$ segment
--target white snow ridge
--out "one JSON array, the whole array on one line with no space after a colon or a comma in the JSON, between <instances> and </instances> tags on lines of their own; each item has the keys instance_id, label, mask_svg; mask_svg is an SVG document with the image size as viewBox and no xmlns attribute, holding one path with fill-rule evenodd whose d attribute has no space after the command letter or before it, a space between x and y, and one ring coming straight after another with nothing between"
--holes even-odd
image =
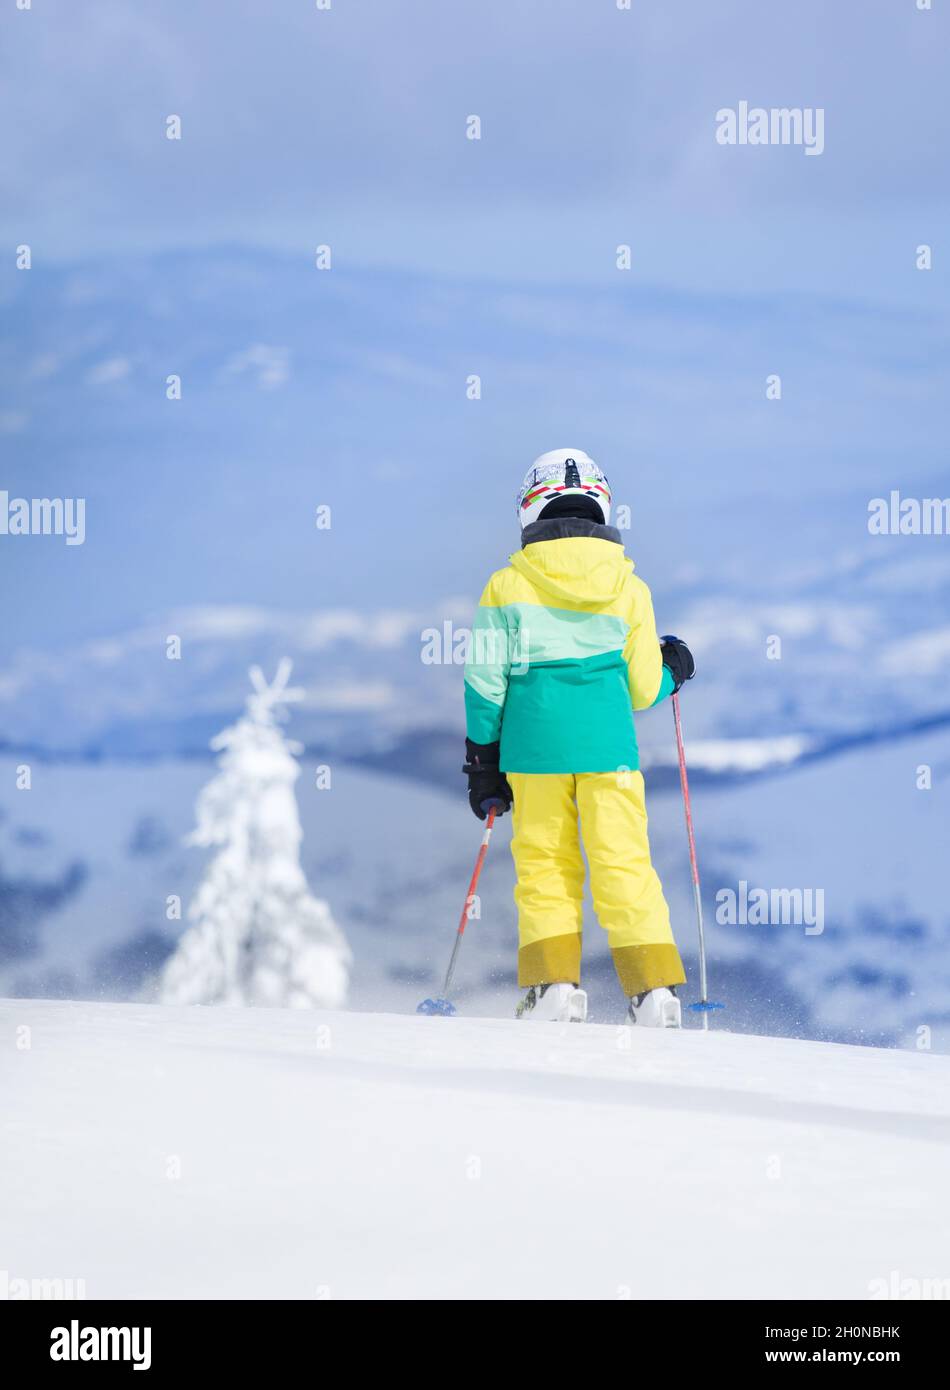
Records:
<instances>
[{"instance_id":1,"label":"white snow ridge","mask_svg":"<svg viewBox=\"0 0 950 1390\"><path fill-rule=\"evenodd\" d=\"M0 1004L0 1032L18 1044L0 1049L5 1135L0 1154L0 1266L23 1279L82 1278L87 1298L452 1299L880 1298L947 1286L950 1146L950 1058L934 1055L710 1032L308 1011L18 1001Z\"/></svg>"}]
</instances>

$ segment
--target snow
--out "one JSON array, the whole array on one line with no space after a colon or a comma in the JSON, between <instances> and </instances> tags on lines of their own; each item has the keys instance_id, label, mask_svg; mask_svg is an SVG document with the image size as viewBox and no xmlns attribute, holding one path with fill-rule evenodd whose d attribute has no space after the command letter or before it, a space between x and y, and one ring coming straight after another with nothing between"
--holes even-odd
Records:
<instances>
[{"instance_id":1,"label":"snow","mask_svg":"<svg viewBox=\"0 0 950 1390\"><path fill-rule=\"evenodd\" d=\"M950 1059L934 1055L693 1031L656 1033L619 1027L286 1010L113 1005L22 1000L0 1003L0 1081L5 1098L0 1170L0 1267L12 1278L82 1278L87 1297L484 1298L867 1298L877 1279L946 1279L950 1222Z\"/></svg>"},{"instance_id":2,"label":"snow","mask_svg":"<svg viewBox=\"0 0 950 1390\"><path fill-rule=\"evenodd\" d=\"M754 739L698 739L691 742L689 750L689 767L716 773L752 773L775 767L799 762L813 745L813 740L800 735L787 735L781 737ZM651 759L649 766L673 765L675 758L668 750L665 757Z\"/></svg>"},{"instance_id":3,"label":"snow","mask_svg":"<svg viewBox=\"0 0 950 1390\"><path fill-rule=\"evenodd\" d=\"M919 676L939 676L950 661L950 625L933 630L914 634L907 638L892 644L882 652L880 659L881 668L891 674L902 675L910 669Z\"/></svg>"}]
</instances>

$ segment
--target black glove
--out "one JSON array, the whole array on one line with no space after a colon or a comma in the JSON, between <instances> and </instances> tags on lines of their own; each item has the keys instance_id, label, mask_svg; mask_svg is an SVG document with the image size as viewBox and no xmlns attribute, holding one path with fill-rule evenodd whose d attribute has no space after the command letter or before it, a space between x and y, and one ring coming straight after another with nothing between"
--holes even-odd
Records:
<instances>
[{"instance_id":1,"label":"black glove","mask_svg":"<svg viewBox=\"0 0 950 1390\"><path fill-rule=\"evenodd\" d=\"M492 802L497 803L497 815L503 815L512 806L513 794L505 776L499 769L499 741L483 746L466 739L467 761L462 770L468 775L470 805L475 815L481 820L485 820Z\"/></svg>"},{"instance_id":2,"label":"black glove","mask_svg":"<svg viewBox=\"0 0 950 1390\"><path fill-rule=\"evenodd\" d=\"M674 693L680 689L685 682L693 678L695 671L695 664L693 656L684 642L676 636L666 635L661 638L661 652L663 664L669 669L674 681Z\"/></svg>"}]
</instances>

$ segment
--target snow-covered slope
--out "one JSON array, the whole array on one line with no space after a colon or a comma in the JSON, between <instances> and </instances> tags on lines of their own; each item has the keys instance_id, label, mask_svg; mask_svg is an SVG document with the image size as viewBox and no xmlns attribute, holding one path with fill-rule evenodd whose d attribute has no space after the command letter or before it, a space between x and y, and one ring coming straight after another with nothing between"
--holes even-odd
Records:
<instances>
[{"instance_id":1,"label":"snow-covered slope","mask_svg":"<svg viewBox=\"0 0 950 1390\"><path fill-rule=\"evenodd\" d=\"M658 1034L621 1028L371 1015L13 1001L0 1005L3 1142L0 1146L0 1265L11 1277L84 1279L87 1297L477 1298L868 1297L897 1270L902 1280L947 1279L950 1060L936 1056L712 1033Z\"/></svg>"}]
</instances>

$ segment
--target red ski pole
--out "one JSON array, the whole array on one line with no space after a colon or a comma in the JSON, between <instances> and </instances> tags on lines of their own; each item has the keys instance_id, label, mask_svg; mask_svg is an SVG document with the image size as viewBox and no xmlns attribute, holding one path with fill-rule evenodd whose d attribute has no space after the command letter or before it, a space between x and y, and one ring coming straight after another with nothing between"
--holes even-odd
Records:
<instances>
[{"instance_id":1,"label":"red ski pole","mask_svg":"<svg viewBox=\"0 0 950 1390\"><path fill-rule=\"evenodd\" d=\"M703 1014L703 1029L708 1030L708 1014L710 1010L725 1007L718 1003L711 1003L708 999L706 957L701 892L694 833L678 691L672 697L681 786L683 797L688 840L691 871L698 931L701 1000L688 1007Z\"/></svg>"},{"instance_id":2,"label":"red ski pole","mask_svg":"<svg viewBox=\"0 0 950 1390\"><path fill-rule=\"evenodd\" d=\"M462 911L441 995L436 999L427 998L418 1005L416 1012L429 1015L452 1015L457 1011L448 998L458 956L472 904L476 895L477 886L487 852L497 811L497 804L492 804L488 812L486 826Z\"/></svg>"}]
</instances>

